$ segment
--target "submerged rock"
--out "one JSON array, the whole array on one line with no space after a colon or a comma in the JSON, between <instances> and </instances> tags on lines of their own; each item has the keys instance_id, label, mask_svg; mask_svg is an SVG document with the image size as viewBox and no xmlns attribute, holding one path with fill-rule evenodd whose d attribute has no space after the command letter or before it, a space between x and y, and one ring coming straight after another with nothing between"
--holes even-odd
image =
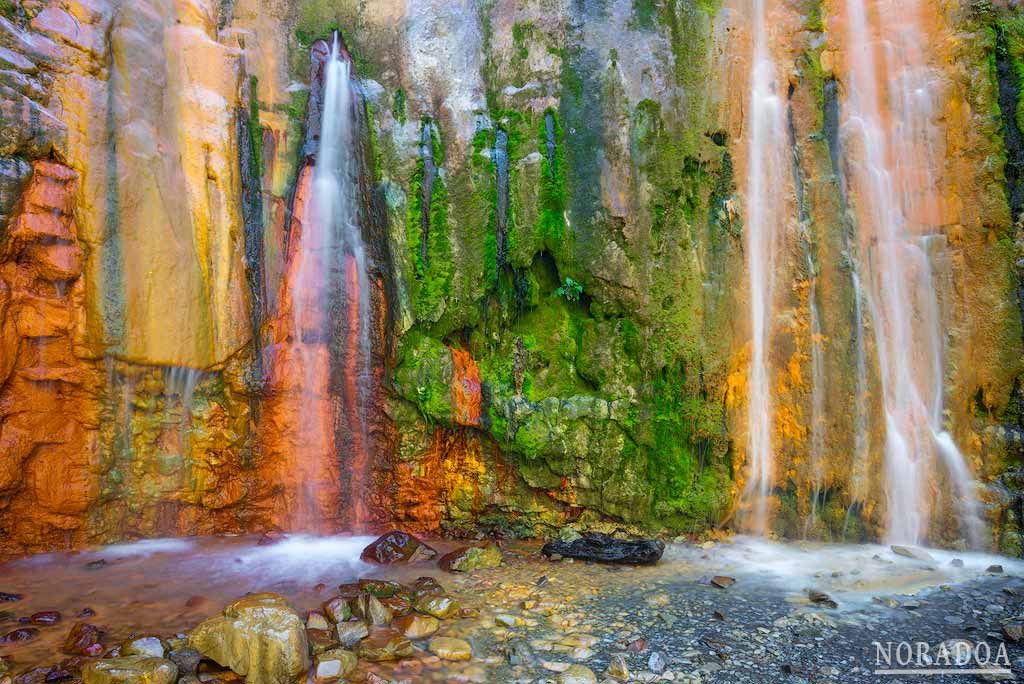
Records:
<instances>
[{"instance_id":1,"label":"submerged rock","mask_svg":"<svg viewBox=\"0 0 1024 684\"><path fill-rule=\"evenodd\" d=\"M383 629L377 631L361 643L358 650L360 658L373 662L380 662L398 660L409 657L413 655L413 648L410 640L395 630Z\"/></svg>"},{"instance_id":2,"label":"submerged rock","mask_svg":"<svg viewBox=\"0 0 1024 684\"><path fill-rule=\"evenodd\" d=\"M0 645L6 645L24 643L35 640L39 635L39 630L35 628L21 628L11 631L0 638Z\"/></svg>"},{"instance_id":3,"label":"submerged rock","mask_svg":"<svg viewBox=\"0 0 1024 684\"><path fill-rule=\"evenodd\" d=\"M444 570L450 572L470 572L477 569L499 567L502 562L502 553L496 545L491 544L483 547L463 547L443 556L439 561L439 566Z\"/></svg>"},{"instance_id":4,"label":"submerged rock","mask_svg":"<svg viewBox=\"0 0 1024 684\"><path fill-rule=\"evenodd\" d=\"M453 616L459 609L458 603L453 599L447 596L424 596L416 601L414 605L416 612L423 614L432 616L439 619L446 619Z\"/></svg>"},{"instance_id":5,"label":"submerged rock","mask_svg":"<svg viewBox=\"0 0 1024 684\"><path fill-rule=\"evenodd\" d=\"M466 641L461 639L445 637L436 637L429 642L429 651L443 660L458 661L470 660L472 657L472 650L470 644Z\"/></svg>"},{"instance_id":6,"label":"submerged rock","mask_svg":"<svg viewBox=\"0 0 1024 684\"><path fill-rule=\"evenodd\" d=\"M605 534L591 533L571 542L550 542L543 547L542 553L547 556L558 555L564 557L606 563L632 565L654 565L661 559L665 549L664 543L659 540L620 540Z\"/></svg>"},{"instance_id":7,"label":"submerged rock","mask_svg":"<svg viewBox=\"0 0 1024 684\"><path fill-rule=\"evenodd\" d=\"M41 612L37 612L30 617L31 622L38 625L49 626L59 623L61 620L61 614L57 611L45 611Z\"/></svg>"},{"instance_id":8,"label":"submerged rock","mask_svg":"<svg viewBox=\"0 0 1024 684\"><path fill-rule=\"evenodd\" d=\"M710 583L717 588L725 589L730 587L736 582L735 578L727 576L715 576L711 578Z\"/></svg>"},{"instance_id":9,"label":"submerged rock","mask_svg":"<svg viewBox=\"0 0 1024 684\"><path fill-rule=\"evenodd\" d=\"M177 681L178 670L174 663L164 659L146 656L130 656L91 662L82 668L82 677L84 684L173 684Z\"/></svg>"},{"instance_id":10,"label":"submerged rock","mask_svg":"<svg viewBox=\"0 0 1024 684\"><path fill-rule=\"evenodd\" d=\"M394 530L380 537L365 548L361 554L361 559L366 562L381 564L407 563L433 559L436 555L436 550L424 544L417 538L409 534L398 530Z\"/></svg>"},{"instance_id":11,"label":"submerged rock","mask_svg":"<svg viewBox=\"0 0 1024 684\"><path fill-rule=\"evenodd\" d=\"M70 655L98 656L103 654L104 650L102 643L105 633L97 627L88 623L78 623L73 627L68 636L63 647L63 652Z\"/></svg>"},{"instance_id":12,"label":"submerged rock","mask_svg":"<svg viewBox=\"0 0 1024 684\"><path fill-rule=\"evenodd\" d=\"M246 677L247 684L287 684L310 668L308 640L302 620L282 596L270 593L250 595L229 605L222 614L204 621L189 634L188 643L204 656Z\"/></svg>"},{"instance_id":13,"label":"submerged rock","mask_svg":"<svg viewBox=\"0 0 1024 684\"><path fill-rule=\"evenodd\" d=\"M416 614L405 616L396 620L395 625L406 637L412 640L417 640L426 638L437 632L440 627L440 620L432 616Z\"/></svg>"},{"instance_id":14,"label":"submerged rock","mask_svg":"<svg viewBox=\"0 0 1024 684\"><path fill-rule=\"evenodd\" d=\"M922 549L916 547L896 545L891 545L891 551L896 555L924 562L934 563L935 559L928 553Z\"/></svg>"},{"instance_id":15,"label":"submerged rock","mask_svg":"<svg viewBox=\"0 0 1024 684\"><path fill-rule=\"evenodd\" d=\"M574 664L560 674L557 681L561 684L596 684L597 680L596 676L592 670L582 665Z\"/></svg>"}]
</instances>

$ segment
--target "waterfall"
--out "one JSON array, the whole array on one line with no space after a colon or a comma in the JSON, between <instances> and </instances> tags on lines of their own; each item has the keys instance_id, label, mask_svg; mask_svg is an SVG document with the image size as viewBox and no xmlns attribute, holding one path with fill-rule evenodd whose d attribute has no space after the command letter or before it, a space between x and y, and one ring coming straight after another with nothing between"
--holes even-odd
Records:
<instances>
[{"instance_id":1,"label":"waterfall","mask_svg":"<svg viewBox=\"0 0 1024 684\"><path fill-rule=\"evenodd\" d=\"M772 440L772 406L768 352L772 331L772 305L777 250L785 220L786 203L780 188L787 187L785 179L790 170L787 162L785 110L777 68L769 50L765 0L754 0L753 32L748 153L745 244L749 282L751 327L750 365L748 379L748 455L749 471L744 498L751 504L751 519L748 526L756 533L766 534L768 522L768 501L774 481L774 460Z\"/></svg>"},{"instance_id":2,"label":"waterfall","mask_svg":"<svg viewBox=\"0 0 1024 684\"><path fill-rule=\"evenodd\" d=\"M824 338L817 301L817 275L813 261L809 254L807 258L809 277L808 302L810 317L811 367L812 372L811 433L810 458L812 490L812 505L807 527L817 519L819 501L823 486L826 428L825 383L825 372L823 342Z\"/></svg>"},{"instance_id":3,"label":"waterfall","mask_svg":"<svg viewBox=\"0 0 1024 684\"><path fill-rule=\"evenodd\" d=\"M856 356L856 395L854 405L854 455L851 482L851 501L862 502L866 499L870 488L869 457L870 442L868 424L868 392L867 357L865 335L865 319L863 311L864 294L856 263L852 270L852 282L854 302L854 344Z\"/></svg>"},{"instance_id":4,"label":"waterfall","mask_svg":"<svg viewBox=\"0 0 1024 684\"><path fill-rule=\"evenodd\" d=\"M925 50L928 45L917 24L923 13L916 0L900 3L878 2L871 13L868 0L846 0L848 73L844 131L851 144L849 161L852 199L857 211L862 253L865 257L865 293L877 346L885 423L885 479L887 510L887 537L890 542L920 543L926 540L937 486L937 462L942 464L957 496L961 521L971 543L977 543L981 533L973 478L961 452L943 426L943 356L942 321L925 237L914 233L935 229L939 221L930 215L943 201L933 169L941 167L941 154L936 150L945 135L934 122L937 111L932 98L942 87L930 71Z\"/></svg>"},{"instance_id":5,"label":"waterfall","mask_svg":"<svg viewBox=\"0 0 1024 684\"><path fill-rule=\"evenodd\" d=\"M351 474L348 493L351 506L351 524L356 527L367 520L365 502L368 432L365 406L371 380L370 291L366 250L359 224L359 185L357 97L352 80L351 63L336 34L325 66L320 141L313 170L309 220L303 223L292 284L293 318L304 375L304 391L326 399L330 383L329 374L322 361L324 345L329 353L337 353L335 346L341 347L343 421L349 434L348 465ZM309 412L299 410L305 424L301 432L309 458L334 459L333 427ZM317 480L325 469L313 468L305 479L297 519L301 529L315 528L326 511L318 511ZM343 313L340 340L333 339L336 328L330 324L332 301L340 300Z\"/></svg>"},{"instance_id":6,"label":"waterfall","mask_svg":"<svg viewBox=\"0 0 1024 684\"><path fill-rule=\"evenodd\" d=\"M493 153L496 172L496 267L499 270L507 264L508 256L509 189L508 133L503 129L497 128Z\"/></svg>"}]
</instances>

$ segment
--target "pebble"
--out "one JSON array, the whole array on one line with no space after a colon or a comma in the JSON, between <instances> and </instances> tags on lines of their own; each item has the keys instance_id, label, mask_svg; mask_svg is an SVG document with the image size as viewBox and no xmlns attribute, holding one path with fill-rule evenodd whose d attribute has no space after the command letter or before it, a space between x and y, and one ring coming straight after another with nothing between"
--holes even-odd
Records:
<instances>
[{"instance_id":1,"label":"pebble","mask_svg":"<svg viewBox=\"0 0 1024 684\"><path fill-rule=\"evenodd\" d=\"M561 672L558 679L559 684L597 684L597 679L595 673L585 666L576 664Z\"/></svg>"},{"instance_id":2,"label":"pebble","mask_svg":"<svg viewBox=\"0 0 1024 684\"><path fill-rule=\"evenodd\" d=\"M429 643L429 651L443 660L456 661L470 660L472 657L472 652L470 644L466 641L461 639L446 637L435 637Z\"/></svg>"}]
</instances>

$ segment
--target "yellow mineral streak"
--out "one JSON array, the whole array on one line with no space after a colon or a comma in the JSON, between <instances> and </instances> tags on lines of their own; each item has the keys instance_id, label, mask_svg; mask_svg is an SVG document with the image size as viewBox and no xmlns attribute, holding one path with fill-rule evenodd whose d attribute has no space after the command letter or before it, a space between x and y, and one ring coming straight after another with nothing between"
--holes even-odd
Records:
<instances>
[{"instance_id":1,"label":"yellow mineral streak","mask_svg":"<svg viewBox=\"0 0 1024 684\"><path fill-rule=\"evenodd\" d=\"M248 312L243 266L244 232L239 210L241 189L236 156L235 118L241 74L240 52L217 41L214 0L143 0L123 4L113 16L109 34L111 59L66 45L67 66L54 82L53 93L69 129L66 148L59 151L81 175L77 209L82 239L88 246L85 268L89 319L80 341L98 355L108 349L128 360L143 363L207 368L222 362L246 343ZM71 14L82 19L81 34L103 40L103 19L77 0L68 3Z\"/></svg>"}]
</instances>

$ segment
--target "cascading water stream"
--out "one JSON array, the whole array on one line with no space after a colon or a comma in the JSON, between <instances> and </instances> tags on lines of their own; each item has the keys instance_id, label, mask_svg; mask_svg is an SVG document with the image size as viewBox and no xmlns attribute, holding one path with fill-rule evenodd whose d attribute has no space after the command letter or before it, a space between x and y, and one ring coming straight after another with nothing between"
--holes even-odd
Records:
<instances>
[{"instance_id":1,"label":"cascading water stream","mask_svg":"<svg viewBox=\"0 0 1024 684\"><path fill-rule=\"evenodd\" d=\"M851 276L854 302L854 345L856 357L856 395L854 401L854 450L850 480L850 501L844 521L844 539L854 505L865 502L870 489L869 455L870 443L868 424L868 394L867 355L865 336L865 319L863 310L864 292L858 272L859 265L854 263Z\"/></svg>"},{"instance_id":2,"label":"cascading water stream","mask_svg":"<svg viewBox=\"0 0 1024 684\"><path fill-rule=\"evenodd\" d=\"M772 408L768 353L772 330L772 307L777 246L785 221L786 204L779 189L786 186L785 177L789 172L786 144L785 105L781 97L778 70L770 52L765 0L754 0L753 32L753 51L751 77L746 210L747 222L745 233L751 314L751 349L748 382L748 453L749 473L744 497L751 507L751 518L747 526L755 533L765 534L768 526L768 501L774 481L772 433Z\"/></svg>"},{"instance_id":3,"label":"cascading water stream","mask_svg":"<svg viewBox=\"0 0 1024 684\"><path fill-rule=\"evenodd\" d=\"M942 325L926 240L913 233L937 227L923 218L942 200L933 170L942 163L934 148L943 134L933 122L935 115L932 99L938 88L929 70L923 36L916 23L923 16L917 2L870 2L866 0L846 0L848 73L845 135L850 141L851 196L858 211L861 248L865 257L866 299L872 319L879 362L885 418L885 476L888 511L887 537L890 542L921 543L927 539L933 495L927 490L936 473L936 455L944 466L957 495L961 522L972 544L978 544L981 532L971 472L953 439L943 428L943 392Z\"/></svg>"},{"instance_id":4,"label":"cascading water stream","mask_svg":"<svg viewBox=\"0 0 1024 684\"><path fill-rule=\"evenodd\" d=\"M350 60L342 54L339 37L335 35L325 68L320 140L313 171L311 219L305 222L301 235L292 294L294 327L298 334L306 390L326 397L329 381L324 366L314 358L318 352L313 345L330 344L332 328L329 324L331 301L340 297L344 318L342 404L350 439L349 470L350 526L357 528L368 519L365 502L368 431L365 402L372 376L370 329L370 287L366 248L359 227L357 133L356 102ZM334 458L330 427L301 409L298 414L307 422L302 431L312 458ZM302 530L316 529L315 521L326 513L316 509L316 477L304 482L305 491L298 516Z\"/></svg>"},{"instance_id":5,"label":"cascading water stream","mask_svg":"<svg viewBox=\"0 0 1024 684\"><path fill-rule=\"evenodd\" d=\"M810 449L811 482L813 487L811 512L805 530L812 525L818 516L818 506L822 491L824 475L826 435L825 384L824 337L818 305L817 273L812 258L807 256L809 279L808 304L810 315L810 335L812 379Z\"/></svg>"}]
</instances>

